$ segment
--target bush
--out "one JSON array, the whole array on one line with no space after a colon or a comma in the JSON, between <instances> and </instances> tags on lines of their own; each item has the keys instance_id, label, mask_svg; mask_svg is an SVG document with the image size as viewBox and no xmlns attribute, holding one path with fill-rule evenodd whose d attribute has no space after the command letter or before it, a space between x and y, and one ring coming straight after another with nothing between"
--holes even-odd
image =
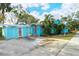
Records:
<instances>
[{"instance_id":1,"label":"bush","mask_svg":"<svg viewBox=\"0 0 79 59\"><path fill-rule=\"evenodd\" d=\"M2 37L2 28L0 26L0 37Z\"/></svg>"},{"instance_id":2,"label":"bush","mask_svg":"<svg viewBox=\"0 0 79 59\"><path fill-rule=\"evenodd\" d=\"M51 33L52 24L51 23L49 20L45 20L47 21L44 21L42 25L44 34L46 35L50 35Z\"/></svg>"},{"instance_id":3,"label":"bush","mask_svg":"<svg viewBox=\"0 0 79 59\"><path fill-rule=\"evenodd\" d=\"M2 28L0 26L0 40L4 40L5 39L2 35Z\"/></svg>"},{"instance_id":4,"label":"bush","mask_svg":"<svg viewBox=\"0 0 79 59\"><path fill-rule=\"evenodd\" d=\"M65 27L65 25L63 24L59 24L61 25L57 25L57 34L61 34L61 32Z\"/></svg>"},{"instance_id":5,"label":"bush","mask_svg":"<svg viewBox=\"0 0 79 59\"><path fill-rule=\"evenodd\" d=\"M63 24L58 24L60 25L54 24L53 23L51 30L52 30L52 34L61 34L61 31L64 29L65 25Z\"/></svg>"}]
</instances>

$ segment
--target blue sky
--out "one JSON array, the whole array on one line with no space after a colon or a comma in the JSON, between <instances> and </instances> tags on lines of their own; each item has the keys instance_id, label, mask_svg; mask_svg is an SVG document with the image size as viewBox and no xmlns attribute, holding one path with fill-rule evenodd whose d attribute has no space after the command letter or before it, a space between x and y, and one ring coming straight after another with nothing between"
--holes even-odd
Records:
<instances>
[{"instance_id":1,"label":"blue sky","mask_svg":"<svg viewBox=\"0 0 79 59\"><path fill-rule=\"evenodd\" d=\"M33 7L28 7L27 9L29 12L36 11L39 13L40 16L43 12L49 12L55 9L60 9L62 4L63 3L48 3L49 7L48 9L44 10L40 7L43 7L39 5L38 7L32 6Z\"/></svg>"},{"instance_id":2,"label":"blue sky","mask_svg":"<svg viewBox=\"0 0 79 59\"><path fill-rule=\"evenodd\" d=\"M28 12L31 12L29 13L35 17L35 18L44 19L44 15L46 14L50 14L54 15L54 18L59 19L61 15L65 16L69 15L77 9L79 9L79 4L75 3L27 3L23 4L24 3L21 4L24 10ZM13 4L12 2L12 6L16 6L20 4L15 3Z\"/></svg>"}]
</instances>

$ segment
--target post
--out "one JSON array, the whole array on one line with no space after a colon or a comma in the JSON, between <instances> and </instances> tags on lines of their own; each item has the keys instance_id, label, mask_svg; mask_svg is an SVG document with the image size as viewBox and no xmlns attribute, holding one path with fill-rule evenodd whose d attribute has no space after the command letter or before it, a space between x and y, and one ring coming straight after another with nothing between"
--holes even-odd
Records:
<instances>
[{"instance_id":1,"label":"post","mask_svg":"<svg viewBox=\"0 0 79 59\"><path fill-rule=\"evenodd\" d=\"M22 29L19 25L19 39L23 38L22 37L22 33L21 29Z\"/></svg>"},{"instance_id":2,"label":"post","mask_svg":"<svg viewBox=\"0 0 79 59\"><path fill-rule=\"evenodd\" d=\"M35 28L34 29L35 33L35 37L37 37L37 25L35 23Z\"/></svg>"},{"instance_id":3,"label":"post","mask_svg":"<svg viewBox=\"0 0 79 59\"><path fill-rule=\"evenodd\" d=\"M25 27L27 27L27 34L28 34L26 38L26 39L30 39L30 25L29 24Z\"/></svg>"}]
</instances>

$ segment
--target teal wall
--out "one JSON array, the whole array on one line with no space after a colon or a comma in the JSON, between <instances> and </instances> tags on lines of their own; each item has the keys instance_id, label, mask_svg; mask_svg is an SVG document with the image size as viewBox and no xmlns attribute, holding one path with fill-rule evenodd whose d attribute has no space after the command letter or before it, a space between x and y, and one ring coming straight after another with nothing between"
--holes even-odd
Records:
<instances>
[{"instance_id":1,"label":"teal wall","mask_svg":"<svg viewBox=\"0 0 79 59\"><path fill-rule=\"evenodd\" d=\"M29 27L25 25L24 24L21 28L21 33L22 37L28 37L30 35L31 36L35 35L39 36L42 35L42 27L39 25L36 26L36 33L35 30L35 26L31 26ZM17 26L10 26L6 27L7 26L3 27L2 31L3 30L2 32L4 33L3 36L7 39L15 38L19 38L19 27Z\"/></svg>"},{"instance_id":2,"label":"teal wall","mask_svg":"<svg viewBox=\"0 0 79 59\"><path fill-rule=\"evenodd\" d=\"M18 29L17 27L5 27L4 29L3 27L4 37L8 39L13 38L18 38L19 37L18 32L19 34Z\"/></svg>"}]
</instances>

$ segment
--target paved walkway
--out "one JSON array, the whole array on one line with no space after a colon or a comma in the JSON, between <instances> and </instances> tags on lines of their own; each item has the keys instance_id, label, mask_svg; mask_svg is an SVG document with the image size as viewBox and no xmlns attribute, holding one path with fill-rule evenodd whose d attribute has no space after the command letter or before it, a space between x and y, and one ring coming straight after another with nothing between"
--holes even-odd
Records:
<instances>
[{"instance_id":1,"label":"paved walkway","mask_svg":"<svg viewBox=\"0 0 79 59\"><path fill-rule=\"evenodd\" d=\"M71 40L70 42L69 40L69 42L61 51L58 55L59 56L79 56L79 32L77 32L77 33Z\"/></svg>"}]
</instances>

